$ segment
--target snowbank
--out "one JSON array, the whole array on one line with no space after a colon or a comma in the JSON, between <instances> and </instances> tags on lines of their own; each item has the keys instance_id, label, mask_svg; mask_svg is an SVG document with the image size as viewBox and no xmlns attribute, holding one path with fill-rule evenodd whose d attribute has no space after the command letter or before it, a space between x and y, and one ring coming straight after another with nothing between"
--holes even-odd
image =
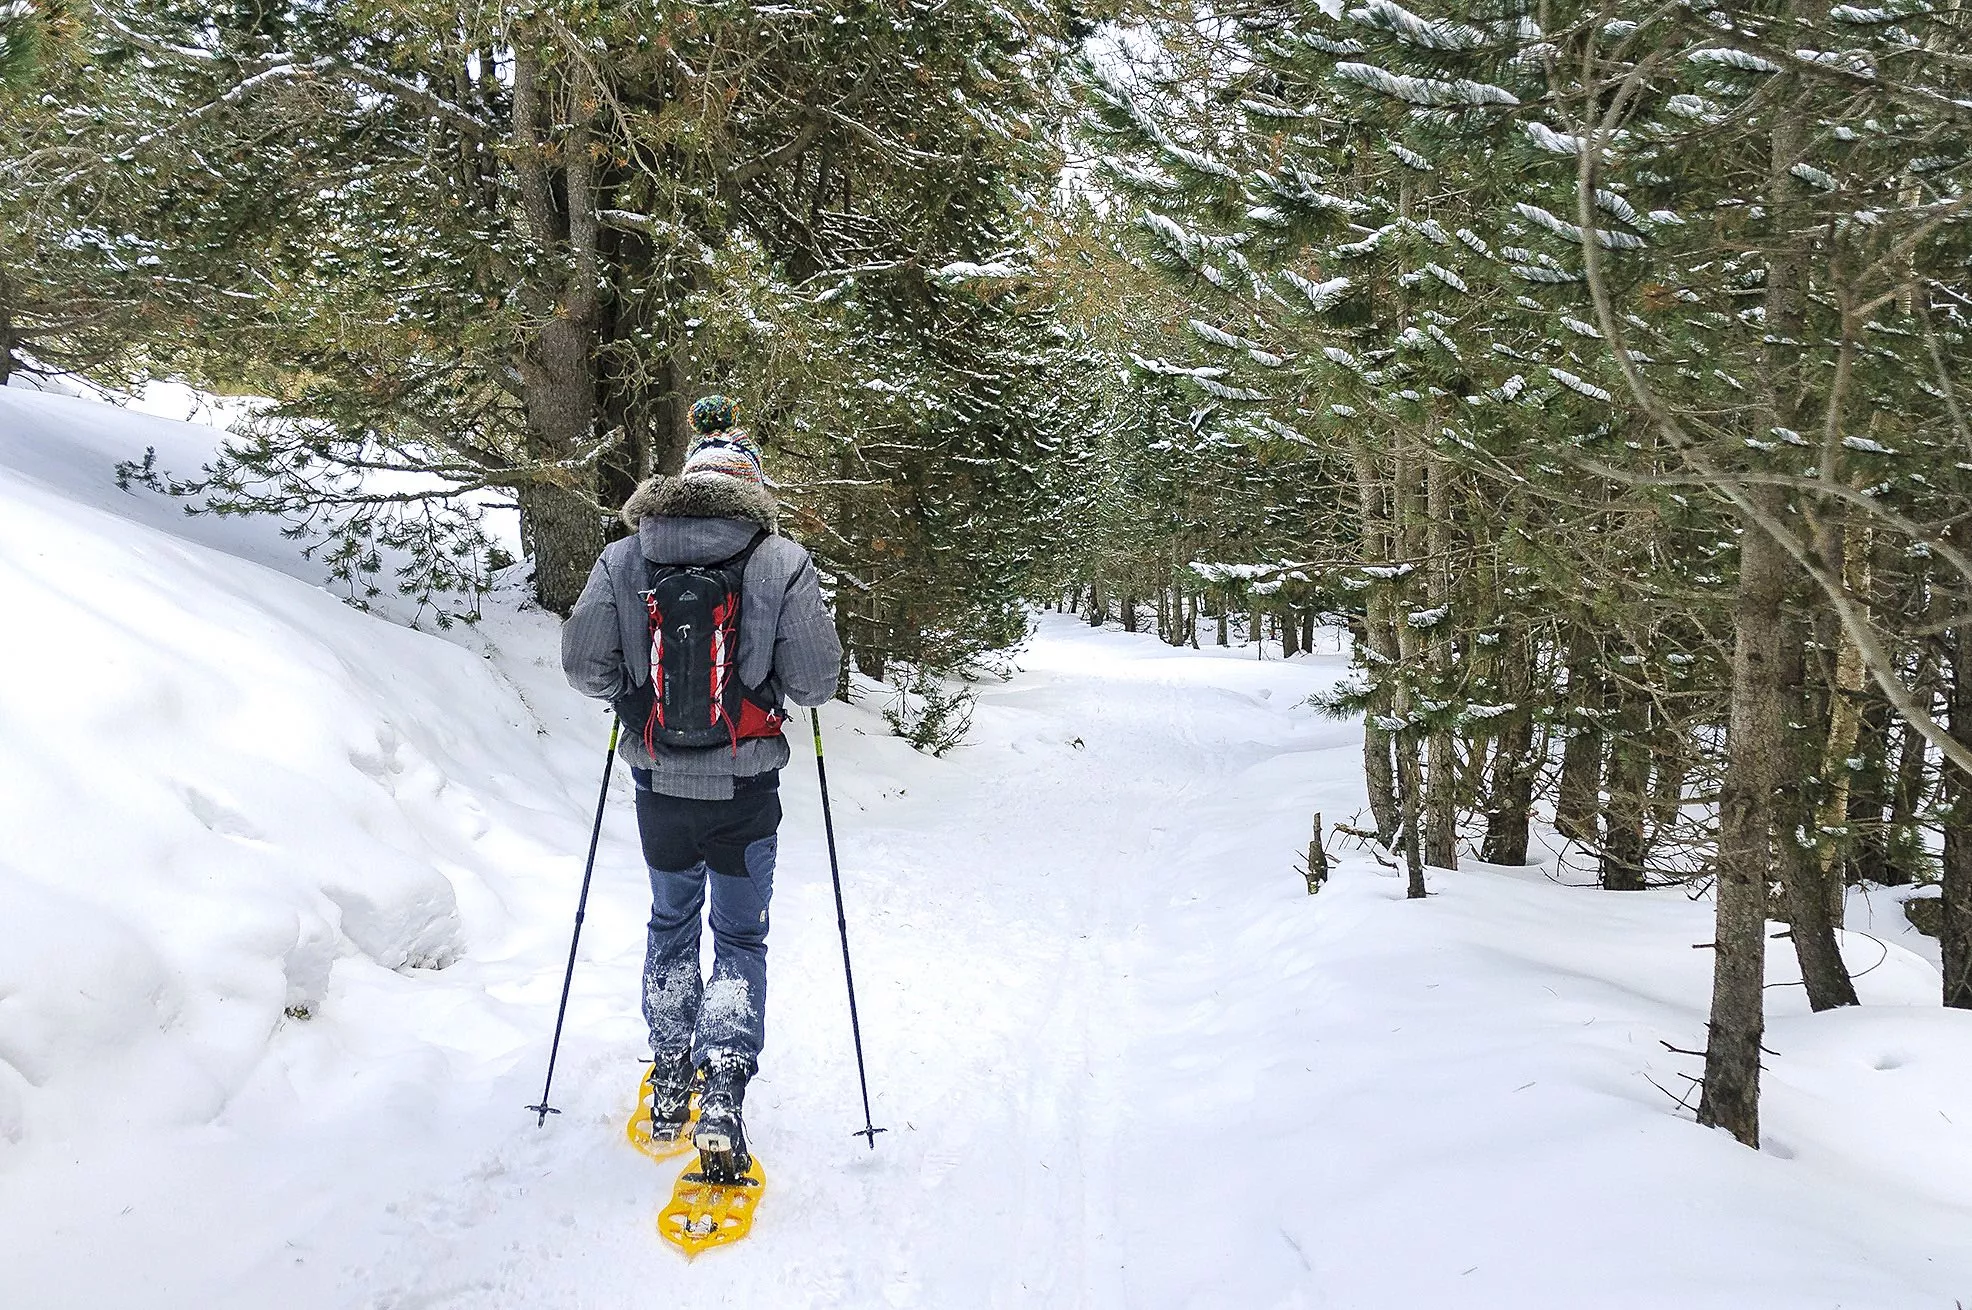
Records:
<instances>
[{"instance_id":1,"label":"snowbank","mask_svg":"<svg viewBox=\"0 0 1972 1310\"><path fill-rule=\"evenodd\" d=\"M210 1121L253 1070L282 1021L319 1012L338 959L389 970L445 968L470 946L459 889L473 882L489 810L563 793L539 762L538 726L512 686L470 650L355 612L315 585L321 573L269 524L189 517L167 496L115 488L112 466L156 446L162 465L190 471L209 456L216 432L68 396L0 390L0 607L10 630L0 668L0 905L0 1142L68 1133L105 1115L157 1124Z\"/></svg>"}]
</instances>

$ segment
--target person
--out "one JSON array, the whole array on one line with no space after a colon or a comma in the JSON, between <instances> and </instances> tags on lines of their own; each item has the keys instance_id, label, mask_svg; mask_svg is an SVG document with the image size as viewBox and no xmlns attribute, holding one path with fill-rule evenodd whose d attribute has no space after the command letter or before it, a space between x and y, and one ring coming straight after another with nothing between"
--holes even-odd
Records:
<instances>
[{"instance_id":1,"label":"person","mask_svg":"<svg viewBox=\"0 0 1972 1310\"><path fill-rule=\"evenodd\" d=\"M767 940L780 818L777 776L791 755L780 725L786 703L817 707L834 695L842 667L841 645L808 553L781 532L758 446L735 426L732 401L708 395L691 408L695 438L677 477L656 476L638 487L621 512L634 534L604 547L562 631L562 662L570 683L585 695L610 702L625 726L618 752L631 765L640 838L654 896L641 998L652 1044L651 1127L655 1141L676 1141L686 1127L693 1090L701 1100L692 1139L704 1170L716 1177L744 1176L751 1163L741 1111L747 1083L756 1072L763 1043ZM708 903L714 949L709 982L700 973L701 910Z\"/></svg>"}]
</instances>

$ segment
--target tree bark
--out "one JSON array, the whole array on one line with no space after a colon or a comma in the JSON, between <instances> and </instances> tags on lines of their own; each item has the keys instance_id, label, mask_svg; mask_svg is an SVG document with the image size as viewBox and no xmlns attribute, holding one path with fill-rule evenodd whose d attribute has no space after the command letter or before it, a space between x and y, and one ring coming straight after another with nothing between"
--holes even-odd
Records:
<instances>
[{"instance_id":1,"label":"tree bark","mask_svg":"<svg viewBox=\"0 0 1972 1310\"><path fill-rule=\"evenodd\" d=\"M1638 690L1624 686L1615 691L1606 786L1608 800L1603 804L1600 867L1600 882L1603 889L1615 891L1640 891L1648 888L1644 870L1646 793L1650 771L1648 715L1650 706Z\"/></svg>"},{"instance_id":2,"label":"tree bark","mask_svg":"<svg viewBox=\"0 0 1972 1310\"><path fill-rule=\"evenodd\" d=\"M531 456L539 462L568 461L544 477L516 489L527 538L534 551L536 595L544 606L566 616L578 597L603 540L603 516L594 505L594 469L574 463L595 436L598 390L594 356L598 311L598 225L586 131L571 127L560 203L539 133L543 115L541 84L544 74L535 51L524 41L516 44L513 62L513 158L522 211L531 236L542 250L568 259L567 292L517 356Z\"/></svg>"},{"instance_id":3,"label":"tree bark","mask_svg":"<svg viewBox=\"0 0 1972 1310\"><path fill-rule=\"evenodd\" d=\"M1415 732L1405 731L1395 734L1395 746L1402 845L1407 875L1407 897L1413 899L1424 898L1427 894L1423 873L1424 863L1420 836L1422 800L1422 784L1418 740ZM1396 698L1400 714L1408 709L1408 692L1401 687Z\"/></svg>"},{"instance_id":4,"label":"tree bark","mask_svg":"<svg viewBox=\"0 0 1972 1310\"><path fill-rule=\"evenodd\" d=\"M1490 804L1480 858L1489 864L1524 865L1527 861L1533 793L1538 771L1533 751L1535 728L1532 715L1524 703L1507 715L1496 743L1489 786Z\"/></svg>"},{"instance_id":5,"label":"tree bark","mask_svg":"<svg viewBox=\"0 0 1972 1310\"><path fill-rule=\"evenodd\" d=\"M566 617L579 595L603 543L601 517L586 497L549 482L533 482L516 488L516 497L533 552L536 596L543 607Z\"/></svg>"},{"instance_id":6,"label":"tree bark","mask_svg":"<svg viewBox=\"0 0 1972 1310\"><path fill-rule=\"evenodd\" d=\"M1690 769L1691 748L1675 721L1660 724L1651 747L1652 769L1650 820L1647 848L1654 849L1673 839L1682 817L1687 776Z\"/></svg>"},{"instance_id":7,"label":"tree bark","mask_svg":"<svg viewBox=\"0 0 1972 1310\"><path fill-rule=\"evenodd\" d=\"M1758 1149L1760 1054L1764 1023L1763 996L1767 888L1773 872L1772 818L1779 766L1787 753L1784 594L1788 563L1784 551L1757 526L1747 522L1741 533L1740 573L1734 603L1734 651L1726 768L1720 798L1713 989L1699 1123L1726 1129L1744 1144Z\"/></svg>"},{"instance_id":8,"label":"tree bark","mask_svg":"<svg viewBox=\"0 0 1972 1310\"><path fill-rule=\"evenodd\" d=\"M1947 807L1943 820L1942 893L1940 945L1943 969L1943 1002L1947 1007L1972 1009L1972 778L1947 762L1943 770ZM1948 695L1951 734L1956 740L1972 745L1972 622L1964 622L1949 634L1950 689Z\"/></svg>"},{"instance_id":9,"label":"tree bark","mask_svg":"<svg viewBox=\"0 0 1972 1310\"><path fill-rule=\"evenodd\" d=\"M1435 613L1449 610L1451 595L1451 471L1446 461L1432 450L1420 432L1414 440L1424 467L1423 543L1426 547L1427 606ZM1430 735L1426 795L1426 861L1434 867L1457 869L1457 825L1459 797L1456 744L1449 729L1438 729ZM1442 618L1427 630L1427 661L1440 697L1451 680L1452 664L1451 623Z\"/></svg>"},{"instance_id":10,"label":"tree bark","mask_svg":"<svg viewBox=\"0 0 1972 1310\"><path fill-rule=\"evenodd\" d=\"M1926 857L1917 818L1927 792L1925 770L1925 742L1923 736L1907 724L1900 724L1901 735L1891 800L1891 807L1883 842L1885 853L1881 882L1889 887L1913 884ZM1921 666L1917 680L1928 700L1930 675L1929 667Z\"/></svg>"},{"instance_id":11,"label":"tree bark","mask_svg":"<svg viewBox=\"0 0 1972 1310\"><path fill-rule=\"evenodd\" d=\"M1567 697L1573 713L1564 745L1555 809L1555 827L1563 835L1580 841L1593 838L1601 784L1603 731L1598 717L1606 696L1597 662L1598 652L1594 634L1583 622L1570 625L1566 655L1568 672Z\"/></svg>"},{"instance_id":12,"label":"tree bark","mask_svg":"<svg viewBox=\"0 0 1972 1310\"><path fill-rule=\"evenodd\" d=\"M1822 862L1822 851L1811 837L1816 810L1798 782L1833 753L1804 729L1794 729L1783 769L1775 781L1791 778L1796 785L1777 787L1774 842L1789 931L1811 1006L1816 1012L1859 1003L1839 948L1840 913L1826 895L1830 874ZM1785 626L1784 673L1796 723L1819 723L1819 706L1806 681L1807 660L1802 627L1791 623ZM1840 887L1839 870L1832 875Z\"/></svg>"},{"instance_id":13,"label":"tree bark","mask_svg":"<svg viewBox=\"0 0 1972 1310\"><path fill-rule=\"evenodd\" d=\"M1823 915L1839 922L1843 913L1845 883L1843 853L1853 843L1842 834L1848 829L1853 772L1848 763L1854 752L1861 715L1860 697L1865 677L1861 652L1855 641L1845 633L1838 635L1834 685L1830 688L1827 737L1819 765L1825 791L1810 829L1817 843L1817 877L1827 904ZM1850 524L1829 534L1839 536L1840 567L1845 585L1855 597L1868 598L1870 533L1864 524ZM1823 542L1834 554L1834 542Z\"/></svg>"},{"instance_id":14,"label":"tree bark","mask_svg":"<svg viewBox=\"0 0 1972 1310\"><path fill-rule=\"evenodd\" d=\"M1393 714L1388 680L1399 658L1399 642L1395 628L1397 606L1387 581L1372 586L1367 593L1358 660L1368 671L1371 690L1364 726L1364 770L1371 812L1380 838L1387 846L1396 841L1403 826L1403 813L1398 796L1393 735L1376 721ZM1380 565L1392 560L1395 528L1377 461L1359 435L1350 445L1358 502L1361 558ZM1225 618L1220 619L1221 645L1225 644Z\"/></svg>"},{"instance_id":15,"label":"tree bark","mask_svg":"<svg viewBox=\"0 0 1972 1310\"><path fill-rule=\"evenodd\" d=\"M4 272L0 270L0 387L5 387L17 364L15 352L19 343L12 326L11 285Z\"/></svg>"}]
</instances>

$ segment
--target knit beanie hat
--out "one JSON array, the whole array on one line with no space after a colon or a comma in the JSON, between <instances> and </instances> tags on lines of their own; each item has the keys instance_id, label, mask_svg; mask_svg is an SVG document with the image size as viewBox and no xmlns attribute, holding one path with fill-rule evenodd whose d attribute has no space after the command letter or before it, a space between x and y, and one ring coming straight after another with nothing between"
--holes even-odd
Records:
<instances>
[{"instance_id":1,"label":"knit beanie hat","mask_svg":"<svg viewBox=\"0 0 1972 1310\"><path fill-rule=\"evenodd\" d=\"M772 482L765 476L763 461L758 448L744 432L728 429L699 439L689 449L680 474L685 479L719 476L731 477L759 486L773 486Z\"/></svg>"}]
</instances>

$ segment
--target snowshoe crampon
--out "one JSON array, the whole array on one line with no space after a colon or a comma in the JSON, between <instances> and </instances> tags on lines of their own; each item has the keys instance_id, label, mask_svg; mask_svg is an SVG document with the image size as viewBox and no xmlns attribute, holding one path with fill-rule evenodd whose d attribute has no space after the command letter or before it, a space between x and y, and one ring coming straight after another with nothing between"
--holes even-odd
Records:
<instances>
[{"instance_id":1,"label":"snowshoe crampon","mask_svg":"<svg viewBox=\"0 0 1972 1310\"><path fill-rule=\"evenodd\" d=\"M749 1235L757 1206L764 1193L766 1178L757 1156L742 1175L721 1169L716 1161L702 1159L699 1166L687 1170L677 1179L671 1200L660 1212L656 1222L661 1236L690 1257L712 1248L737 1242Z\"/></svg>"},{"instance_id":2,"label":"snowshoe crampon","mask_svg":"<svg viewBox=\"0 0 1972 1310\"><path fill-rule=\"evenodd\" d=\"M651 1070L648 1066L640 1087L639 1100L626 1125L626 1136L631 1145L652 1160L661 1162L675 1157L692 1147L691 1126L697 1117L697 1093L693 1094L690 1113L674 1134L654 1132L652 1115L653 1091Z\"/></svg>"}]
</instances>

